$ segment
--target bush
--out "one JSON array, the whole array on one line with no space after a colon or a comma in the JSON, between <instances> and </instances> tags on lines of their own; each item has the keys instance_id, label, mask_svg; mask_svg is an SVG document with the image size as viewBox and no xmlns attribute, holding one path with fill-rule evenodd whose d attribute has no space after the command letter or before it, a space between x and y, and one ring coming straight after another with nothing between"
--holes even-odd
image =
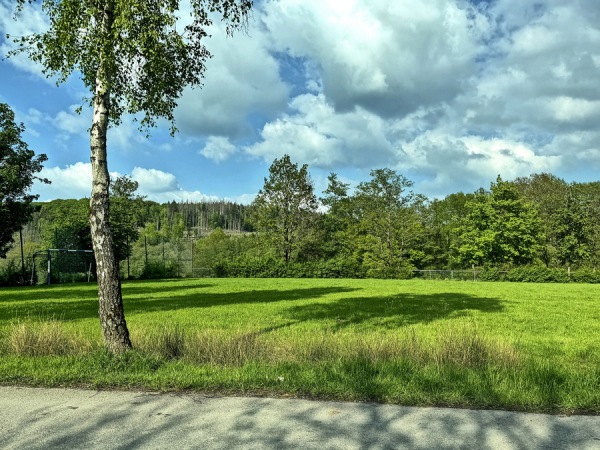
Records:
<instances>
[{"instance_id":1,"label":"bush","mask_svg":"<svg viewBox=\"0 0 600 450\"><path fill-rule=\"evenodd\" d=\"M24 277L18 264L14 260L10 260L4 268L0 268L0 286L13 286L22 285L27 282L27 273Z\"/></svg>"},{"instance_id":2,"label":"bush","mask_svg":"<svg viewBox=\"0 0 600 450\"><path fill-rule=\"evenodd\" d=\"M499 269L498 268L486 267L480 272L479 276L479 280L482 281L500 281L501 277L501 273Z\"/></svg>"},{"instance_id":3,"label":"bush","mask_svg":"<svg viewBox=\"0 0 600 450\"><path fill-rule=\"evenodd\" d=\"M571 273L571 280L575 282L586 283L600 283L600 271L594 270L596 269L584 268L578 270Z\"/></svg>"},{"instance_id":4,"label":"bush","mask_svg":"<svg viewBox=\"0 0 600 450\"><path fill-rule=\"evenodd\" d=\"M569 282L567 271L563 269L552 268L548 268L544 266L522 266L510 270L506 276L507 281L516 282L524 282L547 283L555 282L558 283L564 283Z\"/></svg>"},{"instance_id":5,"label":"bush","mask_svg":"<svg viewBox=\"0 0 600 450\"><path fill-rule=\"evenodd\" d=\"M139 277L141 279L151 279L174 278L178 277L180 271L180 267L178 263L174 261L168 261L164 263L162 262L150 261L144 265L142 272Z\"/></svg>"},{"instance_id":6,"label":"bush","mask_svg":"<svg viewBox=\"0 0 600 450\"><path fill-rule=\"evenodd\" d=\"M258 260L260 259L245 259L241 258L232 262L221 261L212 266L215 276L220 277L265 278L365 278L365 273L361 265L355 262L341 259L304 263L292 263L286 264L282 261L270 259Z\"/></svg>"}]
</instances>

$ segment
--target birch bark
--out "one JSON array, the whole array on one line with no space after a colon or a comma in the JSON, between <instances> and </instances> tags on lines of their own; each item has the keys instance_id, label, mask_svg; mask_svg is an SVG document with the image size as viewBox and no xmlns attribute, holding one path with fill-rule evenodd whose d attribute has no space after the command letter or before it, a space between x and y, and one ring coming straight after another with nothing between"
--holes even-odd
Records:
<instances>
[{"instance_id":1,"label":"birch bark","mask_svg":"<svg viewBox=\"0 0 600 450\"><path fill-rule=\"evenodd\" d=\"M99 314L105 345L111 352L120 352L132 347L124 313L118 262L115 256L109 217L109 191L110 179L107 163L107 132L109 123L110 101L110 70L107 70L106 52L103 53L98 66L93 104L93 118L90 133L90 139L92 174L92 189L90 201L90 218L91 234L97 269L99 300ZM105 32L109 33L114 19L110 2L106 2L102 24Z\"/></svg>"}]
</instances>

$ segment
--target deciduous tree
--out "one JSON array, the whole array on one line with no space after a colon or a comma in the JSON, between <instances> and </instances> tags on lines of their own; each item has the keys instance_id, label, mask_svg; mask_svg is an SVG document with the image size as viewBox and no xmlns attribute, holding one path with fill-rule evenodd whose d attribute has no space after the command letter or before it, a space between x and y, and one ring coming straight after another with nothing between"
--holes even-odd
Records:
<instances>
[{"instance_id":1,"label":"deciduous tree","mask_svg":"<svg viewBox=\"0 0 600 450\"><path fill-rule=\"evenodd\" d=\"M25 130L24 125L15 123L14 113L8 105L0 102L0 258L5 258L7 250L13 245L13 234L30 220L33 210L31 204L39 196L30 194L29 191L35 179L40 179L35 175L41 171L43 162L47 159L45 154L36 155L21 138L21 134Z\"/></svg>"},{"instance_id":2,"label":"deciduous tree","mask_svg":"<svg viewBox=\"0 0 600 450\"><path fill-rule=\"evenodd\" d=\"M115 179L111 184L111 201L110 222L117 261L121 261L130 256L132 244L139 238L139 229L142 224L141 219L143 208L143 197L136 194L139 183L125 175Z\"/></svg>"},{"instance_id":3,"label":"deciduous tree","mask_svg":"<svg viewBox=\"0 0 600 450\"><path fill-rule=\"evenodd\" d=\"M514 183L504 181L498 176L496 183L491 184L490 192L486 192L482 189L477 192L474 199L468 202L466 206L469 212L461 227L458 250L464 262L469 264L520 265L533 262L540 249L543 236L540 230L540 224L536 209L523 198Z\"/></svg>"},{"instance_id":4,"label":"deciduous tree","mask_svg":"<svg viewBox=\"0 0 600 450\"><path fill-rule=\"evenodd\" d=\"M109 175L107 161L107 131L110 123L118 124L124 114L142 114L141 126L146 127L154 126L158 118L165 118L172 123L172 133L175 129L173 110L186 85L200 85L204 74L205 62L210 55L203 43L214 16L219 14L227 23L228 33L244 24L253 0L189 0L191 18L185 27L178 27L181 2L177 0L40 0L42 8L49 18L49 28L46 32L15 38L20 50L44 67L45 74L57 77L59 83L63 82L74 72L79 72L84 85L92 93L89 100L93 110L90 132L90 144L93 181L90 203L90 220L93 245L97 264L99 292L99 314L106 347L115 353L130 348L131 344L123 310L121 287L109 221ZM18 12L33 5L34 0L17 0Z\"/></svg>"},{"instance_id":5,"label":"deciduous tree","mask_svg":"<svg viewBox=\"0 0 600 450\"><path fill-rule=\"evenodd\" d=\"M318 205L313 186L308 174L308 168L306 164L300 167L292 162L288 155L284 155L281 159L275 159L269 169L269 177L264 179L264 186L259 192L253 204L255 211L255 220L258 230L265 232L279 255L288 263L297 255L303 244L309 238L317 209Z\"/></svg>"},{"instance_id":6,"label":"deciduous tree","mask_svg":"<svg viewBox=\"0 0 600 450\"><path fill-rule=\"evenodd\" d=\"M406 271L410 266L408 259L409 253L421 236L422 230L418 210L425 198L408 190L414 183L396 172L387 168L370 171L371 180L359 183L352 199L353 207L353 213L358 220L355 226L355 245L361 256L364 265L372 276L389 277L404 276Z\"/></svg>"}]
</instances>

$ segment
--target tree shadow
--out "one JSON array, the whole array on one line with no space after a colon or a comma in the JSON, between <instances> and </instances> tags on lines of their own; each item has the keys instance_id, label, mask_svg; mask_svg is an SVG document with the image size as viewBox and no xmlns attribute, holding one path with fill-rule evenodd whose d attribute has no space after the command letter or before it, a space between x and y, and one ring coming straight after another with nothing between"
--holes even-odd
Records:
<instances>
[{"instance_id":1,"label":"tree shadow","mask_svg":"<svg viewBox=\"0 0 600 450\"><path fill-rule=\"evenodd\" d=\"M8 448L44 449L49 448L103 448L116 447L126 449L171 448L212 448L217 449L240 448L316 449L331 448L412 448L416 449L497 448L526 449L568 448L598 448L600 418L592 416L566 416L527 415L515 412L412 407L363 403L317 402L297 399L233 398L187 394L182 395L129 392L100 392L62 389L46 390L18 388L17 396L4 387L5 405L12 412L6 415L0 437Z\"/></svg>"},{"instance_id":2,"label":"tree shadow","mask_svg":"<svg viewBox=\"0 0 600 450\"><path fill-rule=\"evenodd\" d=\"M85 300L92 299L97 301L98 291L97 283L93 283L83 283L61 284L46 286L25 286L17 288L10 288L0 291L0 303L27 301L62 300ZM182 279L173 279L175 280L129 281L123 283L122 288L124 297L139 295L178 291L184 289L199 289L213 286L214 285L206 282L200 283L196 280Z\"/></svg>"},{"instance_id":3,"label":"tree shadow","mask_svg":"<svg viewBox=\"0 0 600 450\"><path fill-rule=\"evenodd\" d=\"M145 313L204 308L227 305L280 302L285 301L300 301L318 298L333 294L351 292L358 289L340 286L336 287L309 288L282 290L251 290L239 292L214 293L201 290L211 285L200 285L196 283L188 286L193 292L182 290L183 285L152 288L145 286L128 286L123 289L124 295L124 307L126 316ZM29 317L35 317L43 319L52 318L57 320L66 321L94 318L98 316L98 302L93 292L93 298L78 296L71 296L66 289L60 289L33 302L15 300L10 306L0 307L0 321Z\"/></svg>"},{"instance_id":4,"label":"tree shadow","mask_svg":"<svg viewBox=\"0 0 600 450\"><path fill-rule=\"evenodd\" d=\"M197 280L170 280L166 281L127 282L123 285L124 305L126 316L139 314L187 309L209 308L218 306L269 303L289 301L294 302L283 307L281 313L292 323L311 321L326 321L329 328L338 329L367 322L379 327L392 328L418 323L425 323L448 317L457 317L468 314L470 310L491 313L504 311L504 301L494 298L475 297L462 293L440 293L424 295L405 293L373 297L346 297L310 302L334 294L348 294L362 289L343 286L285 289L246 290L239 292L206 292L213 284ZM98 314L97 287L93 285L80 284L67 286L63 285L40 289L14 290L0 294L0 321L31 317L42 319L53 319L65 321L96 318Z\"/></svg>"},{"instance_id":5,"label":"tree shadow","mask_svg":"<svg viewBox=\"0 0 600 450\"><path fill-rule=\"evenodd\" d=\"M325 303L314 303L292 306L288 311L289 319L299 321L327 321L331 323L330 328L339 329L367 322L371 322L379 327L394 328L419 323L426 323L445 318L465 316L472 310L488 313L496 313L504 310L504 300L472 296L462 293L438 293L424 295L402 294L374 297L361 297L345 298Z\"/></svg>"}]
</instances>

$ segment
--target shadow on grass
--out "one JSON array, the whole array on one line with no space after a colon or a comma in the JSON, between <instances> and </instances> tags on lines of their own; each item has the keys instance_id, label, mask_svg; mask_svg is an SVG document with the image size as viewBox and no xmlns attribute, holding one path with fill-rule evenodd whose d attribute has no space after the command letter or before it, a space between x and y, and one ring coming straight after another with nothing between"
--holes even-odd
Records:
<instances>
[{"instance_id":1,"label":"shadow on grass","mask_svg":"<svg viewBox=\"0 0 600 450\"><path fill-rule=\"evenodd\" d=\"M62 300L78 300L97 299L98 285L94 282L92 283L81 283L34 286L28 286L12 288L6 288L0 289L0 303L27 301ZM182 289L199 289L212 286L212 284L196 280L180 279L175 280L127 281L123 283L123 297L148 294L154 295L166 292L175 292Z\"/></svg>"},{"instance_id":2,"label":"shadow on grass","mask_svg":"<svg viewBox=\"0 0 600 450\"><path fill-rule=\"evenodd\" d=\"M175 286L161 286L157 285L153 287L128 285L124 289L124 306L126 315L154 312L171 311L192 308L208 308L217 306L288 301L300 301L323 297L332 294L350 292L358 289L341 287L308 288L284 290L251 290L243 292L218 293L201 291L210 286L191 282L189 285L179 284ZM98 314L98 304L95 291L71 291L67 288L49 289L36 293L35 301L27 301L28 297L12 300L12 304L0 307L0 321L31 317L43 319L52 318L59 320L73 320L95 318ZM194 292L180 293L183 286L198 290Z\"/></svg>"},{"instance_id":3,"label":"shadow on grass","mask_svg":"<svg viewBox=\"0 0 600 450\"><path fill-rule=\"evenodd\" d=\"M329 328L338 329L367 322L378 327L394 328L422 322L426 323L443 318L467 315L469 310L491 313L504 311L503 301L495 298L476 297L462 293L442 293L418 295L404 292L385 296L368 297L346 296L320 301L314 301L333 294L348 294L362 290L341 285L335 286L308 288L248 290L240 292L206 292L213 285L203 280L181 280L127 282L123 285L124 303L126 315L196 308L208 308L218 306L266 303L289 301L294 302L283 307L281 313L294 323L312 321L326 322ZM0 291L0 322L30 317L42 319L71 320L94 318L98 316L97 288L96 284L75 284L44 287L23 288Z\"/></svg>"},{"instance_id":4,"label":"shadow on grass","mask_svg":"<svg viewBox=\"0 0 600 450\"><path fill-rule=\"evenodd\" d=\"M496 298L477 297L461 293L439 293L423 295L400 294L376 297L361 297L345 298L325 303L313 303L294 306L288 310L289 318L300 322L305 321L327 321L331 322L330 328L338 329L369 321L373 324L381 327L394 328L419 323L425 323L444 318L466 316L469 310L474 310L486 313L496 313L504 310L503 301Z\"/></svg>"}]
</instances>

